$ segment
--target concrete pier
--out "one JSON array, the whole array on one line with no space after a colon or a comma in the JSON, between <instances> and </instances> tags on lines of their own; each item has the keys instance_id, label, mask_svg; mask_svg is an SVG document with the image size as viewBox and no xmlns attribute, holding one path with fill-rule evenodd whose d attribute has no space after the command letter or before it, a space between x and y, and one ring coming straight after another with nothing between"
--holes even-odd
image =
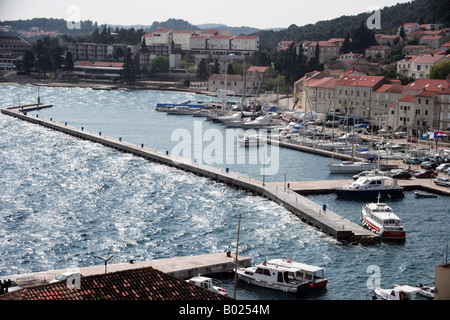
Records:
<instances>
[{"instance_id":1,"label":"concrete pier","mask_svg":"<svg viewBox=\"0 0 450 320\"><path fill-rule=\"evenodd\" d=\"M234 265L235 253L228 254L224 253L207 254L194 256L176 257L172 258L142 261L134 261L126 263L113 264L114 258L106 265L106 273L135 269L146 267L151 267L165 273L181 279L188 279L200 274L205 276L213 274L228 273L234 272L235 264ZM16 282L20 287L29 286L47 283L53 280L62 273L73 270L80 273L84 276L96 275L105 273L105 264L98 264L92 266L77 268L53 270L26 274L14 275L0 276L1 279L9 279ZM247 267L251 266L251 258L238 256L238 263L239 267Z\"/></svg>"},{"instance_id":2,"label":"concrete pier","mask_svg":"<svg viewBox=\"0 0 450 320\"><path fill-rule=\"evenodd\" d=\"M20 107L2 109L1 113L11 116L71 135L84 140L89 140L112 148L122 152L130 153L148 160L174 167L203 177L207 177L218 182L224 183L238 189L242 189L267 198L283 206L299 217L302 221L341 241L371 243L379 240L379 236L329 210L324 210L317 204L291 190L282 188L233 172L227 172L223 170L189 160L173 156L168 152L163 152L146 148L129 143L110 137L106 137L100 133L94 133L34 116L29 116L24 112L20 112Z\"/></svg>"}]
</instances>

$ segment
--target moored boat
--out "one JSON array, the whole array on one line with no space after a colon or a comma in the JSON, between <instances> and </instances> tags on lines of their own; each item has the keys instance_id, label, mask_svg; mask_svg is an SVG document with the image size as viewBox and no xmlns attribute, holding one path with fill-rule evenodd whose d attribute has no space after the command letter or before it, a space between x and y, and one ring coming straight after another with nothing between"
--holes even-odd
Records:
<instances>
[{"instance_id":1,"label":"moored boat","mask_svg":"<svg viewBox=\"0 0 450 320\"><path fill-rule=\"evenodd\" d=\"M433 286L428 286L421 284L420 283L417 287L420 289L417 293L425 297L429 298L434 299L435 295L435 287Z\"/></svg>"},{"instance_id":2,"label":"moored boat","mask_svg":"<svg viewBox=\"0 0 450 320\"><path fill-rule=\"evenodd\" d=\"M421 290L419 288L406 285L397 285L392 289L388 289L376 288L374 291L375 295L375 299L386 300L413 300L412 295L413 293L417 293Z\"/></svg>"},{"instance_id":3,"label":"moored boat","mask_svg":"<svg viewBox=\"0 0 450 320\"><path fill-rule=\"evenodd\" d=\"M272 265L287 267L292 267L297 269L296 276L297 279L300 279L309 283L309 287L313 289L318 289L325 288L329 280L325 279L324 268L318 266L310 265L302 263L289 260L281 259L272 259L266 262Z\"/></svg>"},{"instance_id":4,"label":"moored boat","mask_svg":"<svg viewBox=\"0 0 450 320\"><path fill-rule=\"evenodd\" d=\"M186 281L195 285L212 291L216 293L224 296L228 296L227 290L217 285L221 284L218 280L203 276L199 275L198 275Z\"/></svg>"},{"instance_id":5,"label":"moored boat","mask_svg":"<svg viewBox=\"0 0 450 320\"><path fill-rule=\"evenodd\" d=\"M298 268L292 267L287 267L270 264L265 261L261 264L257 264L253 267L241 268L237 268L237 275L239 279L248 283L262 287L281 291L291 293L302 293L306 291L309 286L308 282L301 279L297 278L297 272L302 272Z\"/></svg>"},{"instance_id":6,"label":"moored boat","mask_svg":"<svg viewBox=\"0 0 450 320\"><path fill-rule=\"evenodd\" d=\"M364 205L362 209L361 216L362 225L370 230L375 233L379 235L384 239L388 239L403 240L406 238L406 233L404 228L401 223L401 219L396 215L394 213L391 207L384 203L380 203L379 201L376 203L368 203Z\"/></svg>"},{"instance_id":7,"label":"moored boat","mask_svg":"<svg viewBox=\"0 0 450 320\"><path fill-rule=\"evenodd\" d=\"M413 192L416 198L436 198L437 196L436 194L427 192L421 190L417 190Z\"/></svg>"},{"instance_id":8,"label":"moored boat","mask_svg":"<svg viewBox=\"0 0 450 320\"><path fill-rule=\"evenodd\" d=\"M352 183L347 184L340 187L335 188L335 192L338 197L343 198L376 198L379 194L382 198L389 197L404 197L404 188L397 185L397 180L389 177L377 175L368 175L366 176L362 176ZM390 185L385 182L391 180L393 181Z\"/></svg>"}]
</instances>

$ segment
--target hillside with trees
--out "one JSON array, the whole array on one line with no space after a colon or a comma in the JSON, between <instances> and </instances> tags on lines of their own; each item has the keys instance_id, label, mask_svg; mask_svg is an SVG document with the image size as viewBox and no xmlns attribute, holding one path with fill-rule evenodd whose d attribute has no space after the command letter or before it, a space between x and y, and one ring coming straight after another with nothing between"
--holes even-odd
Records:
<instances>
[{"instance_id":1,"label":"hillside with trees","mask_svg":"<svg viewBox=\"0 0 450 320\"><path fill-rule=\"evenodd\" d=\"M326 40L337 37L344 38L349 34L353 34L360 26L362 22L364 23L373 13L366 12L353 16L342 16L333 20L320 21L314 24L309 24L301 27L293 24L286 29L279 31L261 31L254 34L260 36L260 47L263 49L272 50L280 41L289 40L300 42L307 40ZM447 0L415 0L410 2L382 8L381 11L381 29L376 32L387 34L392 34L396 33L399 26L405 23L412 22L416 22L420 24L429 23L441 23L446 27L450 27L450 7Z\"/></svg>"}]
</instances>

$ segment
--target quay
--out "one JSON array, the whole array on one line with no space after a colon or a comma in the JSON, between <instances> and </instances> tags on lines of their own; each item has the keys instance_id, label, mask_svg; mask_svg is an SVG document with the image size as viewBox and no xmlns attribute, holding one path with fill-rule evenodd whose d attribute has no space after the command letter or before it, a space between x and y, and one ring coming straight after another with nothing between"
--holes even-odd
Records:
<instances>
[{"instance_id":1,"label":"quay","mask_svg":"<svg viewBox=\"0 0 450 320\"><path fill-rule=\"evenodd\" d=\"M232 253L223 253L207 254L192 256L178 257L144 261L135 261L131 260L127 263L108 264L106 265L102 264L85 267L54 270L25 274L0 276L3 279L9 279L15 281L20 287L30 286L47 283L53 280L62 273L69 271L75 271L80 273L84 276L96 275L106 273L122 271L147 267L151 267L174 277L185 280L198 275L208 275L234 272L235 266L234 262L236 256ZM251 266L251 258L238 256L238 263L239 267L247 267Z\"/></svg>"},{"instance_id":2,"label":"quay","mask_svg":"<svg viewBox=\"0 0 450 320\"><path fill-rule=\"evenodd\" d=\"M14 117L74 136L81 139L95 142L122 152L129 153L143 158L147 160L167 165L202 177L206 177L218 182L226 184L237 189L241 189L269 199L283 206L297 216L304 222L341 241L366 244L377 243L380 237L359 225L329 210L325 210L319 205L288 188L284 188L257 180L240 174L216 168L179 157L172 156L169 151L163 152L124 142L121 138L117 139L105 136L100 133L86 132L83 127L80 129L68 126L67 123L63 124L34 116L30 116L25 112L21 112L19 107L2 108L1 113Z\"/></svg>"}]
</instances>

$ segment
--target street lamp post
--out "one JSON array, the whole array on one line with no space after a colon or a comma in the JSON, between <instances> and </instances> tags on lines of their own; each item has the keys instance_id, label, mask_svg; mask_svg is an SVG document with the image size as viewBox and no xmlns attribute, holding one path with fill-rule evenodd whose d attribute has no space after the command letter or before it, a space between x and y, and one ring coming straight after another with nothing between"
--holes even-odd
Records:
<instances>
[{"instance_id":1,"label":"street lamp post","mask_svg":"<svg viewBox=\"0 0 450 320\"><path fill-rule=\"evenodd\" d=\"M93 256L96 258L103 260L105 264L105 273L107 273L107 262L114 257L113 256L112 254L110 257L106 259L98 256Z\"/></svg>"}]
</instances>

